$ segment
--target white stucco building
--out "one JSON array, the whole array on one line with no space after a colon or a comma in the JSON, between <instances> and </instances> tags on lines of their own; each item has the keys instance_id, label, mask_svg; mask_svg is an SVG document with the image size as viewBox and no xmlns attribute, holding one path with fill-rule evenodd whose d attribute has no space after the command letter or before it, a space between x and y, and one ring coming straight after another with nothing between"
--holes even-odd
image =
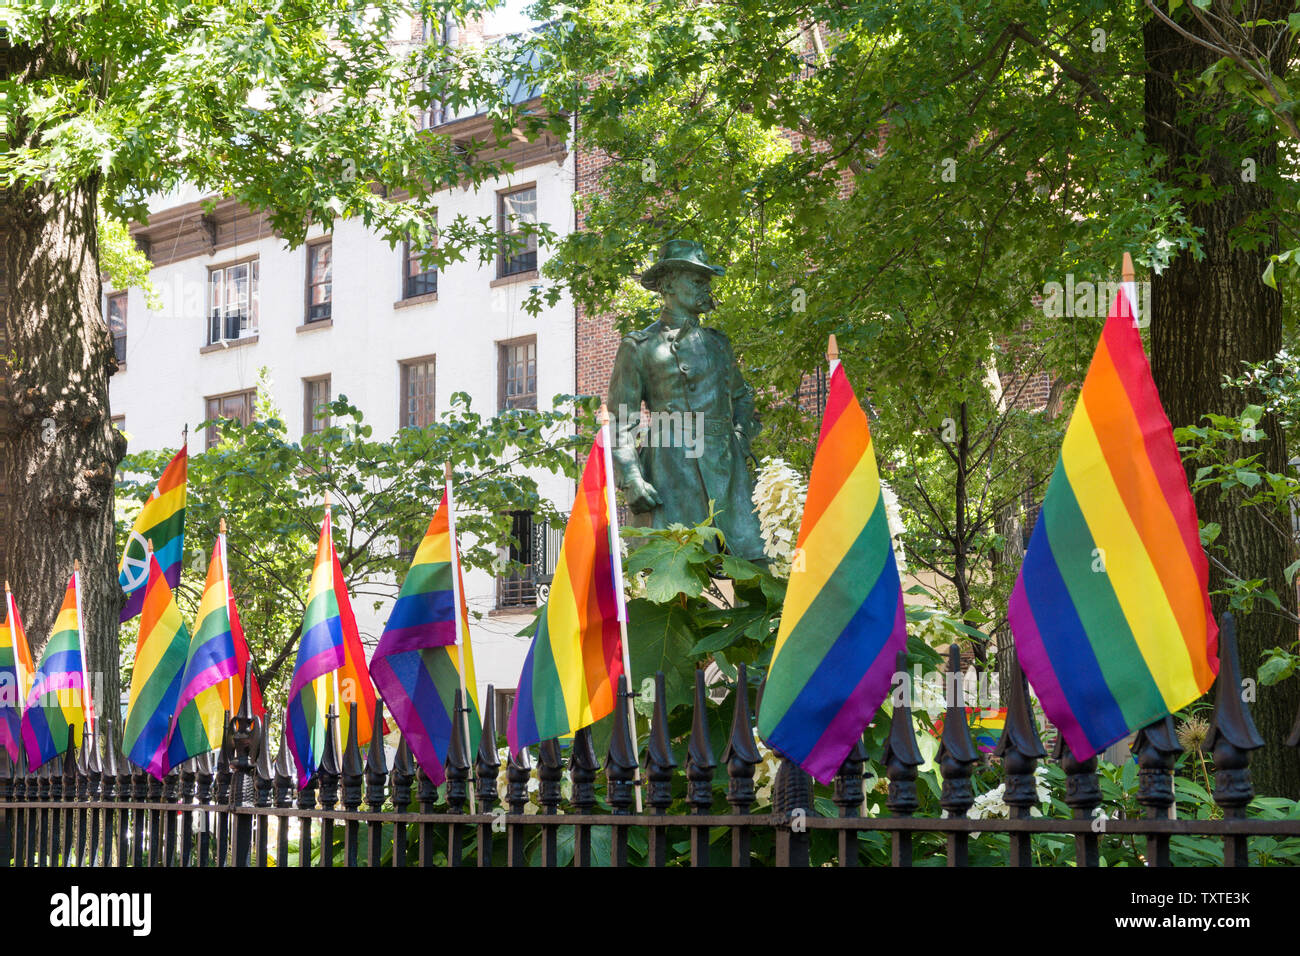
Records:
<instances>
[{"instance_id":1,"label":"white stucco building","mask_svg":"<svg viewBox=\"0 0 1300 956\"><path fill-rule=\"evenodd\" d=\"M106 290L105 313L116 331L121 370L109 380L113 414L132 451L178 446L183 427L189 425L191 453L203 451L208 437L197 425L213 417L249 418L260 369L269 369L274 402L284 415L294 440L314 425L311 411L327 398L346 395L380 436L409 424L420 425L449 408L452 392L468 392L474 409L485 414L506 406L550 407L553 396L575 392L575 312L567 297L534 318L521 305L537 280L537 253L454 264L437 274L429 273L400 244L396 249L356 221L339 221L329 233L315 227L305 245L292 250L273 233L266 219L229 200L219 200L209 214L196 192L157 199L148 224L133 230L155 265L150 278L163 297L162 309L150 310L141 290ZM573 226L574 158L566 142L550 141L509 147L516 172L473 189L453 188L436 195L438 219L533 216L564 236ZM471 623L480 690L489 683L513 690L529 643L516 635L535 604L530 585L505 587L489 572L471 572L466 577L466 600L482 617ZM353 602L364 638L377 639L392 603L376 614L367 600ZM544 473L538 476L545 497L567 510L574 493L571 481ZM443 126L454 135L475 135L487 122L471 115Z\"/></svg>"}]
</instances>

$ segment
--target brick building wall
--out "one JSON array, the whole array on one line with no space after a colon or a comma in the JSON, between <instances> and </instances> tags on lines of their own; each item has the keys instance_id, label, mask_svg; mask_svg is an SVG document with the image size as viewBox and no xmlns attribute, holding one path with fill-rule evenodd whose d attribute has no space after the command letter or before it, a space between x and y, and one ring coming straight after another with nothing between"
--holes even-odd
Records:
<instances>
[{"instance_id":1,"label":"brick building wall","mask_svg":"<svg viewBox=\"0 0 1300 956\"><path fill-rule=\"evenodd\" d=\"M612 313L591 311L578 304L575 308L575 392L580 395L605 395L620 339L615 327L615 318ZM611 162L607 153L584 147L575 147L575 191L578 197L594 194L606 195L608 191L602 180L602 172ZM586 223L586 217L579 202L575 216L575 230L584 230Z\"/></svg>"}]
</instances>

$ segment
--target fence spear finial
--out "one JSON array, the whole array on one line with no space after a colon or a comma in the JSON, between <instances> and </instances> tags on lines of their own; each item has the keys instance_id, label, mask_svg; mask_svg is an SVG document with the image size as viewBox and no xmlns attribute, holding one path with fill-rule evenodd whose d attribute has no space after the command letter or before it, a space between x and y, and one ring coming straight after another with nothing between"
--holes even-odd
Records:
<instances>
[{"instance_id":1,"label":"fence spear finial","mask_svg":"<svg viewBox=\"0 0 1300 956\"><path fill-rule=\"evenodd\" d=\"M634 801L633 786L639 764L629 727L631 719L627 678L625 674L619 677L611 738L604 765L608 787L608 799L616 814L629 814Z\"/></svg>"},{"instance_id":2,"label":"fence spear finial","mask_svg":"<svg viewBox=\"0 0 1300 956\"><path fill-rule=\"evenodd\" d=\"M752 715L748 697L748 683L746 665L741 661L737 666L737 678L733 705L732 724L728 743L722 755L723 764L727 767L728 781L727 799L737 813L747 813L755 798L753 775L755 767L762 759L754 740Z\"/></svg>"},{"instance_id":3,"label":"fence spear finial","mask_svg":"<svg viewBox=\"0 0 1300 956\"><path fill-rule=\"evenodd\" d=\"M1226 809L1229 815L1244 815L1244 808L1254 797L1255 793L1249 770L1249 752L1264 746L1264 742L1242 697L1242 677L1237 643L1235 619L1229 612L1222 615L1219 641L1220 667L1216 682L1215 706L1205 747L1213 753L1215 768L1214 801Z\"/></svg>"},{"instance_id":4,"label":"fence spear finial","mask_svg":"<svg viewBox=\"0 0 1300 956\"><path fill-rule=\"evenodd\" d=\"M703 668L695 669L695 688L692 727L689 740L686 767L688 782L688 793L687 800L695 813L707 813L712 805L712 783L716 762L710 739L707 706L708 700Z\"/></svg>"},{"instance_id":5,"label":"fence spear finial","mask_svg":"<svg viewBox=\"0 0 1300 956\"><path fill-rule=\"evenodd\" d=\"M980 759L980 753L971 740L966 708L962 699L960 679L960 650L956 643L949 645L948 658L948 670L945 681L945 690L949 693L940 744L937 756L943 775L941 806L953 816L963 817L973 804L974 796L971 776L973 767Z\"/></svg>"}]
</instances>

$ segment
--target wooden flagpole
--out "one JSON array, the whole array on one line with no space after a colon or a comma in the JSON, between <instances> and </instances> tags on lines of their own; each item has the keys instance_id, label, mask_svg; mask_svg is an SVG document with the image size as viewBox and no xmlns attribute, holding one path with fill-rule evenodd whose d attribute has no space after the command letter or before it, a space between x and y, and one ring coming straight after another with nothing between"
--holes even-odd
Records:
<instances>
[{"instance_id":1,"label":"wooden flagpole","mask_svg":"<svg viewBox=\"0 0 1300 956\"><path fill-rule=\"evenodd\" d=\"M328 575L328 586L331 591L335 588L334 573L334 566L333 531L331 513L331 494L327 488L324 494L325 519L329 525L329 554L327 559ZM331 672L333 698L332 703L333 708L339 708L339 698L338 667ZM336 711L340 717L335 726L335 743L337 752L342 755L341 730L341 711ZM326 726L328 732L328 723L329 707L326 707ZM320 679L324 692L324 674Z\"/></svg>"},{"instance_id":2,"label":"wooden flagpole","mask_svg":"<svg viewBox=\"0 0 1300 956\"><path fill-rule=\"evenodd\" d=\"M94 716L94 704L87 670L88 660L85 641L80 582L80 571L81 567L79 559L74 559L74 569L73 578L77 620L77 627L83 679L83 706L86 719L84 723L88 726L92 740L95 731ZM83 728L83 748L86 740L85 728ZM146 557L147 563L149 554L147 550Z\"/></svg>"},{"instance_id":3,"label":"wooden flagpole","mask_svg":"<svg viewBox=\"0 0 1300 956\"><path fill-rule=\"evenodd\" d=\"M626 678L629 695L635 695L636 688L633 682L627 627L627 614L624 590L624 575L621 552L612 455L610 437L608 409L602 400L598 418L601 431L606 491L606 504L608 512L611 560L621 638L624 674ZM629 699L628 718L629 731L632 741L634 754L639 751L634 709ZM643 809L639 759L634 779L636 811L639 815Z\"/></svg>"},{"instance_id":4,"label":"wooden flagpole","mask_svg":"<svg viewBox=\"0 0 1300 956\"><path fill-rule=\"evenodd\" d=\"M232 598L229 576L229 569L226 544L227 522L223 515L219 520L218 550L222 573L227 606L227 614L229 618L229 609ZM228 698L230 703L230 711L233 716L239 711L235 698L235 692L234 675L227 679ZM246 687L243 692L248 692Z\"/></svg>"},{"instance_id":5,"label":"wooden flagpole","mask_svg":"<svg viewBox=\"0 0 1300 956\"><path fill-rule=\"evenodd\" d=\"M24 679L22 673L24 669L24 664L19 658L17 643L18 634L15 622L16 614L9 579L4 581L6 606L5 610L6 618L10 632L11 645L15 663L15 681L18 694L18 712L20 716L24 712L26 704L26 697L31 689L24 686ZM27 655L30 659L30 648Z\"/></svg>"},{"instance_id":6,"label":"wooden flagpole","mask_svg":"<svg viewBox=\"0 0 1300 956\"><path fill-rule=\"evenodd\" d=\"M1134 323L1140 330L1144 325L1143 320L1139 313L1139 297L1136 285L1136 275L1133 261L1130 253L1124 252L1122 258L1122 288L1129 301Z\"/></svg>"},{"instance_id":7,"label":"wooden flagpole","mask_svg":"<svg viewBox=\"0 0 1300 956\"><path fill-rule=\"evenodd\" d=\"M463 728L467 747L472 743L468 715L470 699L467 688L463 638L464 629L467 625L462 616L460 586L460 566L453 491L453 471L451 463L447 462L444 470L445 482L444 493L446 497L450 543L452 587L453 599L453 619L461 695ZM477 813L475 790L473 786L467 787L471 816Z\"/></svg>"}]
</instances>

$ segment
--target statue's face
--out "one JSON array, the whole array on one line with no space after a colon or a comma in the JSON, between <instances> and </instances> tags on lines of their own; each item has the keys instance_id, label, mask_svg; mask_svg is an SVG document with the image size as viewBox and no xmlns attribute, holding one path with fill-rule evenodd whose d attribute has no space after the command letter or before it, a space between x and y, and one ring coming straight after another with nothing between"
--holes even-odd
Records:
<instances>
[{"instance_id":1,"label":"statue's face","mask_svg":"<svg viewBox=\"0 0 1300 956\"><path fill-rule=\"evenodd\" d=\"M679 269L660 285L660 291L669 307L675 306L696 315L713 310L716 304L711 294L711 276L698 272Z\"/></svg>"}]
</instances>

